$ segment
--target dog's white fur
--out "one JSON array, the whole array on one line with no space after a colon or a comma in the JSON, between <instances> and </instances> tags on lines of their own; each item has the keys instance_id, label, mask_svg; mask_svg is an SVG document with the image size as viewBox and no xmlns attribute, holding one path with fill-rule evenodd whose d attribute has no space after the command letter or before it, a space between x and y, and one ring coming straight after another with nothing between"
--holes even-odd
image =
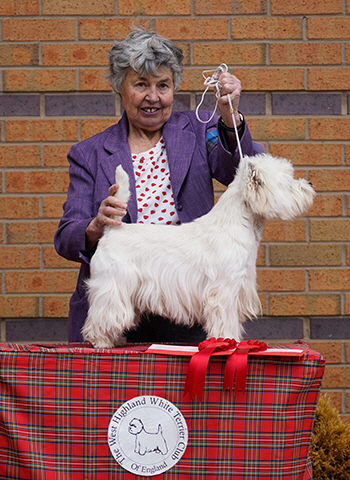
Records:
<instances>
[{"instance_id":1,"label":"dog's white fur","mask_svg":"<svg viewBox=\"0 0 350 480\"><path fill-rule=\"evenodd\" d=\"M170 319L176 323L191 326L196 322L202 324L209 337L241 338L244 319L256 317L260 311L260 303L256 286L256 259L265 219L291 220L305 213L312 204L315 193L310 183L304 179L293 179L293 166L288 160L262 154L252 157L244 157L241 161L235 178L210 212L190 223L174 226L138 224L123 224L117 227L106 227L91 262L91 277L88 281L89 310L87 319L82 331L84 338L98 348L107 348L124 343L123 331L136 327L141 314L154 313ZM127 202L129 198L129 178L120 165L116 170L116 183L120 184L117 195L120 200Z\"/></svg>"},{"instance_id":2,"label":"dog's white fur","mask_svg":"<svg viewBox=\"0 0 350 480\"><path fill-rule=\"evenodd\" d=\"M166 441L163 436L161 424L158 425L157 431L153 433L146 431L144 426L142 420L135 418L129 422L128 432L133 435L135 435L135 443L134 452L139 454L143 456L147 453L160 453L165 456L168 452L168 449Z\"/></svg>"}]
</instances>

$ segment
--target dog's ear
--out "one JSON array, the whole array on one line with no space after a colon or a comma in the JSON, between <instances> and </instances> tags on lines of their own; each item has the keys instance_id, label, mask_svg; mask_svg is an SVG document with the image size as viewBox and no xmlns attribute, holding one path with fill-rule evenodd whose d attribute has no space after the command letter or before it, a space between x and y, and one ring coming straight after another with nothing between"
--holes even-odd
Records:
<instances>
[{"instance_id":1,"label":"dog's ear","mask_svg":"<svg viewBox=\"0 0 350 480\"><path fill-rule=\"evenodd\" d=\"M263 184L263 180L259 174L259 170L256 165L251 162L248 162L248 174L251 188L258 190L261 186Z\"/></svg>"},{"instance_id":2,"label":"dog's ear","mask_svg":"<svg viewBox=\"0 0 350 480\"><path fill-rule=\"evenodd\" d=\"M247 165L248 175L247 173L248 180L246 183L246 187L245 198L247 202L250 206L254 212L260 214L263 210L266 204L267 200L266 193L264 187L264 181L260 173L258 166L253 162L249 161Z\"/></svg>"}]
</instances>

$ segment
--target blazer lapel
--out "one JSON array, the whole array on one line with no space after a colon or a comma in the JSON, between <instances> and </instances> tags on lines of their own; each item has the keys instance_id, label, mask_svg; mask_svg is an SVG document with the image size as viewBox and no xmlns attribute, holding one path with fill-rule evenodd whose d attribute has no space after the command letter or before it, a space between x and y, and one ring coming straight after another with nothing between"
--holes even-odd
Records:
<instances>
[{"instance_id":1,"label":"blazer lapel","mask_svg":"<svg viewBox=\"0 0 350 480\"><path fill-rule=\"evenodd\" d=\"M194 133L185 129L189 119L183 116L178 117L171 117L165 125L163 129L163 137L165 142L168 159L172 187L175 198L177 198L188 171L193 154L196 142L196 137Z\"/></svg>"}]
</instances>

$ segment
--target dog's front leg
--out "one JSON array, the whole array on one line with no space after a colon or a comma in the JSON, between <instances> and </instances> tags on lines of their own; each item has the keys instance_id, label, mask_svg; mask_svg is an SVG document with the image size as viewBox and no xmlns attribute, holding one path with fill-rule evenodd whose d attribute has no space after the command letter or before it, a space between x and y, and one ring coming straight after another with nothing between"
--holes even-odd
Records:
<instances>
[{"instance_id":1,"label":"dog's front leg","mask_svg":"<svg viewBox=\"0 0 350 480\"><path fill-rule=\"evenodd\" d=\"M241 341L242 335L244 331L242 323L243 323L244 319L240 313L238 304L236 299L231 291L224 295L220 291L220 295L216 294L213 294L208 297L205 303L204 312L204 329L206 330L208 338L214 337L217 338L233 338L237 341Z\"/></svg>"}]
</instances>

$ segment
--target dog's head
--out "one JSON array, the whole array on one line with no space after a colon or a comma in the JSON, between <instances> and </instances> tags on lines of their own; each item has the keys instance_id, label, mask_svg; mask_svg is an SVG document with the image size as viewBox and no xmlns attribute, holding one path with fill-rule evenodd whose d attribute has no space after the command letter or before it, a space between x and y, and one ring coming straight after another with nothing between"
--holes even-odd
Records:
<instances>
[{"instance_id":1,"label":"dog's head","mask_svg":"<svg viewBox=\"0 0 350 480\"><path fill-rule=\"evenodd\" d=\"M129 422L128 431L130 434L135 435L139 434L142 430L143 428L143 424L141 420L136 418L135 418Z\"/></svg>"},{"instance_id":2,"label":"dog's head","mask_svg":"<svg viewBox=\"0 0 350 480\"><path fill-rule=\"evenodd\" d=\"M291 162L282 158L278 158L265 154L261 154L253 157L244 157L241 161L237 174L237 176L241 183L242 193L244 200L254 214L262 216L267 219L274 219L291 220L306 213L313 203L315 192L310 183L304 179L294 179L293 175L294 171Z\"/></svg>"}]
</instances>

